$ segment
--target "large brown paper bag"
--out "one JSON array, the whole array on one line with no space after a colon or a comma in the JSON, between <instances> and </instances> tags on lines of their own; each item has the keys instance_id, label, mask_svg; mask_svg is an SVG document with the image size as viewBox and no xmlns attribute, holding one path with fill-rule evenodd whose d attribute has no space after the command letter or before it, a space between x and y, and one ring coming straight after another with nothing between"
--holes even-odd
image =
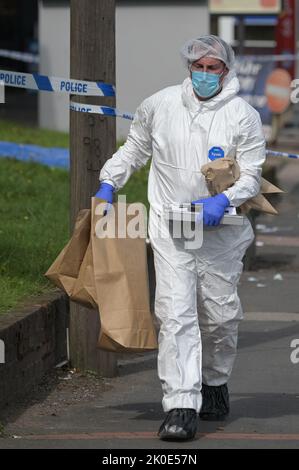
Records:
<instances>
[{"instance_id":1,"label":"large brown paper bag","mask_svg":"<svg viewBox=\"0 0 299 470\"><path fill-rule=\"evenodd\" d=\"M97 309L98 307L96 290L95 286L94 271L93 258L92 251L91 240L90 240L78 274L78 276L74 284L74 286L70 296L71 300L84 306L88 308Z\"/></svg>"},{"instance_id":2,"label":"large brown paper bag","mask_svg":"<svg viewBox=\"0 0 299 470\"><path fill-rule=\"evenodd\" d=\"M119 221L119 216L127 211L128 205L123 203L113 204L107 215L103 217L103 204L96 198L92 198L92 211L91 240L97 301L100 314L101 328L97 347L111 351L132 351L136 352L157 349L157 341L155 328L150 310L146 244L145 239L145 228L143 232L144 236L137 238L131 238L128 234L130 223L132 227L135 215L127 215L124 227ZM143 205L138 203L133 205L141 216L141 225L145 223ZM111 231L109 236L103 237L109 224L115 227L115 238ZM123 230L125 238L119 238L119 228Z\"/></svg>"},{"instance_id":3,"label":"large brown paper bag","mask_svg":"<svg viewBox=\"0 0 299 470\"><path fill-rule=\"evenodd\" d=\"M72 237L45 274L46 277L70 296L71 296L80 268L83 259L90 239L91 214L90 209L83 209L78 213L73 232Z\"/></svg>"},{"instance_id":4,"label":"large brown paper bag","mask_svg":"<svg viewBox=\"0 0 299 470\"><path fill-rule=\"evenodd\" d=\"M211 195L215 195L220 193L232 186L240 177L240 169L238 164L233 158L228 156L223 158L217 159L202 166L201 171L205 177L208 189ZM261 188L259 194L242 204L239 209L243 213L247 213L252 209L275 215L279 213L262 194L277 193L281 193L283 191L262 177L261 182Z\"/></svg>"}]
</instances>

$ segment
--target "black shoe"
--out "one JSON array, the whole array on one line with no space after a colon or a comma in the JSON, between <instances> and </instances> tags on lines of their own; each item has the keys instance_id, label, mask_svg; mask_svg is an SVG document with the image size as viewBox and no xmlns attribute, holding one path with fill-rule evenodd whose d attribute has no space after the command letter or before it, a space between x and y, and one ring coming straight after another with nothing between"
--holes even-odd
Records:
<instances>
[{"instance_id":1,"label":"black shoe","mask_svg":"<svg viewBox=\"0 0 299 470\"><path fill-rule=\"evenodd\" d=\"M196 410L188 408L176 408L169 411L167 415L158 432L158 437L162 440L183 440L192 439L195 435L197 430L197 426L198 416Z\"/></svg>"},{"instance_id":2,"label":"black shoe","mask_svg":"<svg viewBox=\"0 0 299 470\"><path fill-rule=\"evenodd\" d=\"M223 420L229 413L229 395L228 391L227 384L225 384L218 386L209 386L202 383L202 399L203 397L202 407L199 414L200 419L204 420L213 421Z\"/></svg>"}]
</instances>

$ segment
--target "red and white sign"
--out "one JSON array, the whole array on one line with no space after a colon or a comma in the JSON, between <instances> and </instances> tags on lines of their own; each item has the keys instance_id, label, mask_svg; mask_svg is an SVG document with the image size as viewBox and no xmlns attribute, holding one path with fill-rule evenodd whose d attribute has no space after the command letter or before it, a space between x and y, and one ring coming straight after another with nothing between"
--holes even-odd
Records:
<instances>
[{"instance_id":1,"label":"red and white sign","mask_svg":"<svg viewBox=\"0 0 299 470\"><path fill-rule=\"evenodd\" d=\"M265 93L267 100L267 105L271 112L280 114L284 112L288 107L290 103L291 83L292 79L289 73L283 69L279 68L271 72L266 81L265 89Z\"/></svg>"}]
</instances>

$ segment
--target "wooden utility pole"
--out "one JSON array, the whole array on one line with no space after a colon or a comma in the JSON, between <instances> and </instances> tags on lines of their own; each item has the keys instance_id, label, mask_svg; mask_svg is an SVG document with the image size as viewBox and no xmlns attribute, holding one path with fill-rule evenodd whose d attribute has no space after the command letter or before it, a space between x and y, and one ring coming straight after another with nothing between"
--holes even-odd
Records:
<instances>
[{"instance_id":1,"label":"wooden utility pole","mask_svg":"<svg viewBox=\"0 0 299 470\"><path fill-rule=\"evenodd\" d=\"M115 0L71 0L71 65L70 76L74 79L105 82L115 85ZM107 159L115 152L116 140L116 123L113 117L70 111L70 151L71 155L70 168L71 185L70 202L71 233L79 209L91 207L91 198L96 192L99 185L99 176L100 170ZM97 349L96 344L100 327L98 311L87 309L71 302L70 321L70 357L72 366L84 370L92 370L106 376L113 376L116 372L116 355ZM115 106L115 98L76 96L74 101L84 103L102 105Z\"/></svg>"}]
</instances>

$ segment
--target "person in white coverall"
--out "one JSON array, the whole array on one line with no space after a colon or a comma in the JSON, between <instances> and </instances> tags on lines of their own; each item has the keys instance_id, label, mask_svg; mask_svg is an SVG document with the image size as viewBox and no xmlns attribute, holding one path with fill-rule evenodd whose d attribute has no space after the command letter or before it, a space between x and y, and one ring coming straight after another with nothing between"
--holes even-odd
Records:
<instances>
[{"instance_id":1,"label":"person in white coverall","mask_svg":"<svg viewBox=\"0 0 299 470\"><path fill-rule=\"evenodd\" d=\"M149 236L153 250L156 276L155 314L160 323L158 361L158 373L163 389L163 409L167 413L158 433L160 439L190 439L196 435L198 417L209 420L223 419L229 413L229 398L227 385L236 355L238 324L242 317L242 309L237 292L237 284L243 268L242 259L248 246L253 242L254 234L250 223L246 216L244 225L220 225L227 205L238 206L259 193L262 167L265 157L265 142L259 113L238 95L239 82L234 69L234 53L231 47L217 36L209 35L192 40L183 46L181 53L188 70L188 76L182 84L165 88L144 100L138 108L126 142L105 164L100 173L100 188L96 195L112 203L113 193L123 187L133 172L141 168L152 157L148 183L148 198L150 203ZM185 247L183 238L174 238L168 233L169 228L162 216L163 204L202 202L204 231L202 247L191 250ZM205 163L232 153L240 167L240 177L235 184L221 194L211 197L200 169ZM157 233L157 226L162 226L162 236Z\"/></svg>"}]
</instances>

